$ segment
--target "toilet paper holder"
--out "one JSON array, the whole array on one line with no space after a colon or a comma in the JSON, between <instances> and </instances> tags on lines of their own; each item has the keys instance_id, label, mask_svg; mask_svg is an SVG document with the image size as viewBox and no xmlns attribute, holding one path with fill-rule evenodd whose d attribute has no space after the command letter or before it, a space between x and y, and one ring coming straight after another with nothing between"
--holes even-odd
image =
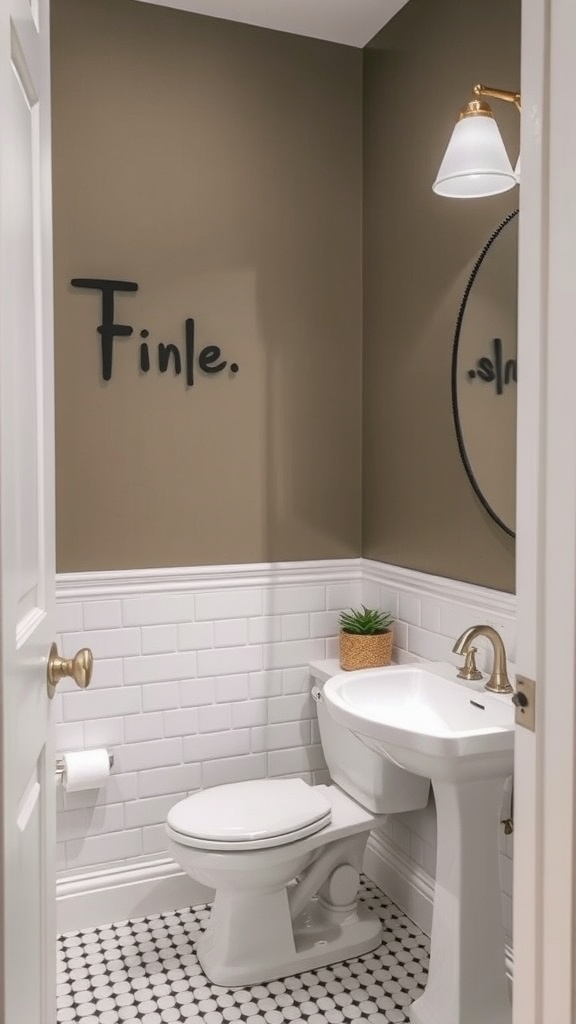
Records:
<instances>
[{"instance_id":1,"label":"toilet paper holder","mask_svg":"<svg viewBox=\"0 0 576 1024\"><path fill-rule=\"evenodd\" d=\"M64 778L65 772L65 762L63 757L57 757L56 760L55 774L57 783L62 783ZM108 755L110 768L112 768L114 764L114 755L110 753Z\"/></svg>"}]
</instances>

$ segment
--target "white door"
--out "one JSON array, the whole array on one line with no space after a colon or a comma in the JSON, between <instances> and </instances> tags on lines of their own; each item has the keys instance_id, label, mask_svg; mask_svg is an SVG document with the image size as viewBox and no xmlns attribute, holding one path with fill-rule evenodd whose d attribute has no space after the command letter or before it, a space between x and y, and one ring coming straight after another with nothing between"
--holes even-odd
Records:
<instances>
[{"instance_id":1,"label":"white door","mask_svg":"<svg viewBox=\"0 0 576 1024\"><path fill-rule=\"evenodd\" d=\"M576 911L576 304L576 131L572 106L576 88L576 5L573 0L523 0L522 81L522 165L519 278L519 357L522 385L519 390L517 591L518 595L518 671L536 680L536 734L517 729L515 776L516 798L514 913L514 1024L573 1024L576 1019Z\"/></svg>"},{"instance_id":2,"label":"white door","mask_svg":"<svg viewBox=\"0 0 576 1024\"><path fill-rule=\"evenodd\" d=\"M0 968L0 1020L5 1024L48 1024L55 1019L54 811L55 768L49 728L50 708L46 687L46 662L54 627L54 509L52 273L48 3L43 0L2 0L0 7L0 601L1 788L3 833L0 851L3 956Z\"/></svg>"}]
</instances>

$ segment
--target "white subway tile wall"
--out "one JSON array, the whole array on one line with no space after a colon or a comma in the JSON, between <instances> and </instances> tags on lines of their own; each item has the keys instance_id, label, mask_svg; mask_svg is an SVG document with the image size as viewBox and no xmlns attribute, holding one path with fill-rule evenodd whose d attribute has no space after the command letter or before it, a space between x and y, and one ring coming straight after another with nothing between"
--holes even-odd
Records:
<instances>
[{"instance_id":1,"label":"white subway tile wall","mask_svg":"<svg viewBox=\"0 0 576 1024\"><path fill-rule=\"evenodd\" d=\"M81 693L71 681L65 681L55 702L57 752L107 746L115 758L112 777L102 789L73 795L59 791L58 839L60 875L165 852L163 824L170 805L198 788L254 778L298 774L313 783L326 781L325 765L318 737L315 707L310 698L309 661L328 656L327 641L337 633L337 609L360 600L361 560L339 563L309 563L279 567L279 583L274 569L254 567L218 571L218 584L204 568L188 571L185 584L180 570L147 575L144 594L137 595L139 573L113 574L106 581L87 574L59 578L57 586L57 626L62 653L69 655L87 645L94 653L94 675L90 690ZM304 572L310 582L299 582Z\"/></svg>"},{"instance_id":2,"label":"white subway tile wall","mask_svg":"<svg viewBox=\"0 0 576 1024\"><path fill-rule=\"evenodd\" d=\"M258 777L300 775L312 783L327 782L314 705L310 698L309 661L337 657L338 611L362 602L390 611L396 617L394 660L440 659L459 663L451 649L459 633L469 625L488 622L503 635L510 661L515 661L515 601L512 596L366 560L295 564L272 567L251 566L190 570L145 574L141 595L137 594L141 573L61 577L57 588L57 614L61 648L68 657L81 646L91 646L95 659L94 681L86 694L65 681L55 702L57 751L106 746L116 755L113 774L103 789L73 794L59 793L58 850L60 875L165 854L163 823L171 803L200 788ZM388 840L432 877L435 869L436 827L433 801L425 811L391 816L383 829ZM502 885L506 928L511 931L512 840L501 833ZM479 664L488 667L489 646L479 641Z\"/></svg>"}]
</instances>

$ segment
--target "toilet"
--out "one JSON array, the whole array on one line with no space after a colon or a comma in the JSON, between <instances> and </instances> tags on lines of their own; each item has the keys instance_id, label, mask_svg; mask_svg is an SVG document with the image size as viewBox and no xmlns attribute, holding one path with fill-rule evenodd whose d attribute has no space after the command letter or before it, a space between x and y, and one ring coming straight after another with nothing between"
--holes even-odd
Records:
<instances>
[{"instance_id":1,"label":"toilet","mask_svg":"<svg viewBox=\"0 0 576 1024\"><path fill-rule=\"evenodd\" d=\"M312 691L317 705L321 742L333 784L312 786L299 778L259 780L222 785L193 794L169 809L166 825L169 853L194 880L216 890L208 926L196 945L197 956L206 976L215 984L228 987L252 985L306 971L367 953L381 943L381 920L357 900L364 850L371 830L381 824L387 814L423 808L428 801L429 781L405 771L364 746L354 735L330 717L319 686Z\"/></svg>"}]
</instances>

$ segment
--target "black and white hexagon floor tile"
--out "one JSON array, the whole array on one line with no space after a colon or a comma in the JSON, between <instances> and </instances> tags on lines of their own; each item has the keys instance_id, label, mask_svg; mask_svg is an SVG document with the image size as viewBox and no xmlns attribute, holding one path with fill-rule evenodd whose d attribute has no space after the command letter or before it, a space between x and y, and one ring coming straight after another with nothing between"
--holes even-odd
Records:
<instances>
[{"instance_id":1,"label":"black and white hexagon floor tile","mask_svg":"<svg viewBox=\"0 0 576 1024\"><path fill-rule=\"evenodd\" d=\"M381 916L384 928L382 945L372 953L332 966L251 987L229 990L211 984L202 972L195 955L195 941L210 915L207 906L170 912L60 936L58 957L57 1024L183 1024L197 1018L197 1024L341 1024L351 1021L372 1024L406 1024L409 1006L425 986L430 940L370 882L363 881L362 899Z\"/></svg>"}]
</instances>

